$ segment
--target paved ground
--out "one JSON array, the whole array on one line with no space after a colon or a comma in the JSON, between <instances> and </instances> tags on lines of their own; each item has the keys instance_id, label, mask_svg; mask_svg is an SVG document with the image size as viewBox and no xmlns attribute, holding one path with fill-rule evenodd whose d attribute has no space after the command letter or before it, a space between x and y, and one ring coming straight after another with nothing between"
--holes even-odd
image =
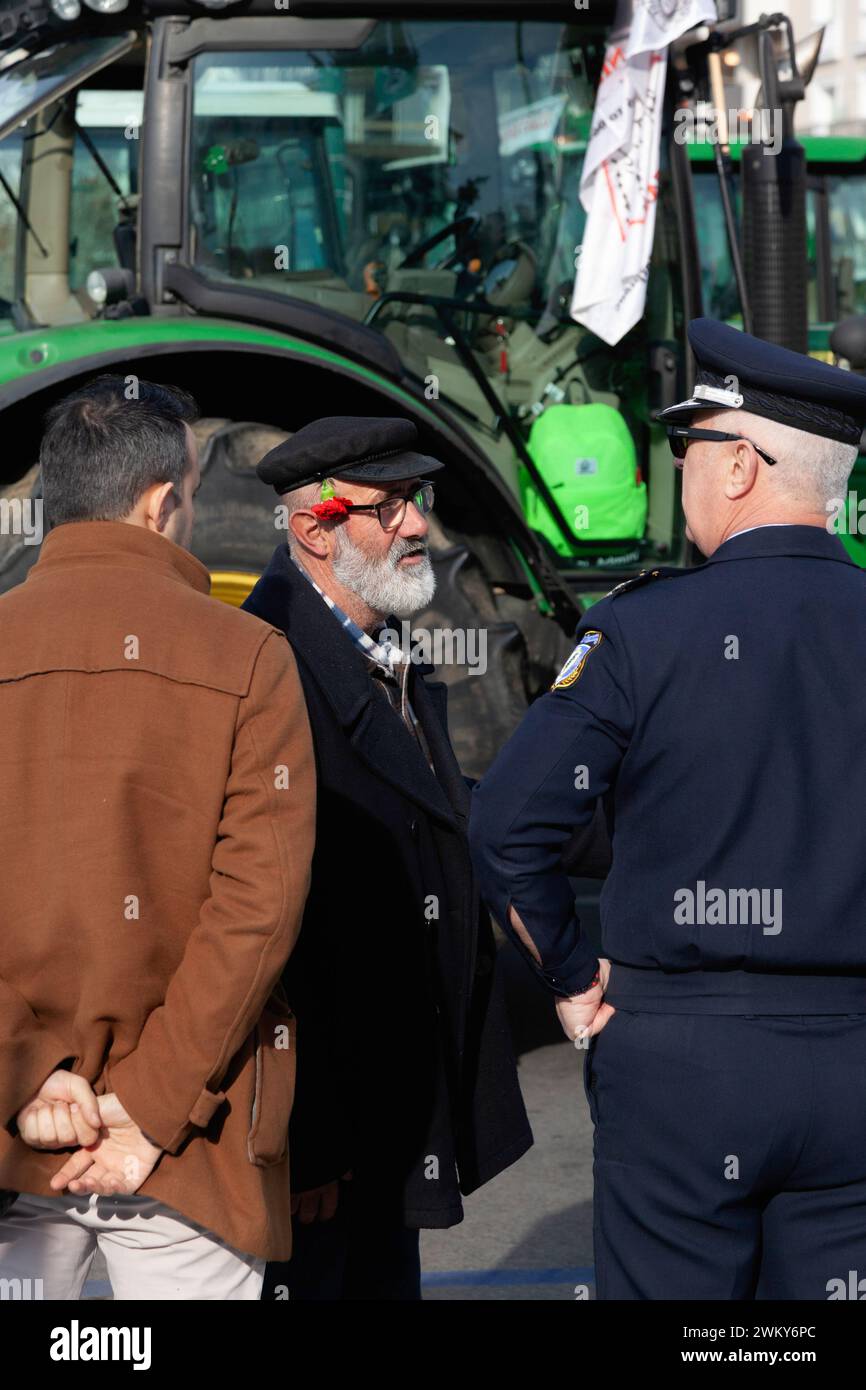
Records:
<instances>
[{"instance_id":1,"label":"paved ground","mask_svg":"<svg viewBox=\"0 0 866 1390\"><path fill-rule=\"evenodd\" d=\"M465 1222L449 1231L425 1233L422 1243L425 1299L486 1299L549 1300L574 1299L576 1284L588 1285L594 1293L592 1266L592 1131L581 1081L583 1055L565 1041L525 1054L520 1063L521 1082L536 1145L515 1165L467 1200Z\"/></svg>"},{"instance_id":2,"label":"paved ground","mask_svg":"<svg viewBox=\"0 0 866 1390\"><path fill-rule=\"evenodd\" d=\"M592 1237L592 1129L582 1083L583 1056L564 1038L549 999L510 946L505 945L500 952L519 1067L520 1082L535 1139L534 1147L515 1165L465 1201L465 1221L451 1230L425 1233L421 1241L425 1299L482 1299L547 1300L574 1299L576 1285L587 1285L594 1296ZM580 910L593 938L597 933L594 884Z\"/></svg>"}]
</instances>

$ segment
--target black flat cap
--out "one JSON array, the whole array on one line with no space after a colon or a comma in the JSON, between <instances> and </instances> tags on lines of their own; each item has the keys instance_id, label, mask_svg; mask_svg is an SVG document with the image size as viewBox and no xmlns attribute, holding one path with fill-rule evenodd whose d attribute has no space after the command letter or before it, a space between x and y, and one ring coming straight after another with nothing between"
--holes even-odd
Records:
<instances>
[{"instance_id":1,"label":"black flat cap","mask_svg":"<svg viewBox=\"0 0 866 1390\"><path fill-rule=\"evenodd\" d=\"M313 421L270 451L257 466L256 472L261 480L272 485L280 494L329 476L373 486L429 475L445 466L440 461L413 451L418 437L415 425L409 420L397 417L349 417L335 416Z\"/></svg>"},{"instance_id":2,"label":"black flat cap","mask_svg":"<svg viewBox=\"0 0 866 1390\"><path fill-rule=\"evenodd\" d=\"M769 343L715 320L701 318L692 321L687 330L696 361L696 383L690 398L660 412L655 418L666 424L688 424L696 411L740 409L804 431L856 446L866 423L866 378L796 352Z\"/></svg>"}]
</instances>

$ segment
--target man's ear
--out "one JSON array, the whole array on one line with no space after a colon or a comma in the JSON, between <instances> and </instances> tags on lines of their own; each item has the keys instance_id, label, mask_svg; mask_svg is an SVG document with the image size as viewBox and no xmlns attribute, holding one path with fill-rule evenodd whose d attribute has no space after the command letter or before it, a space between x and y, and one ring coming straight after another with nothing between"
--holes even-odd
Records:
<instances>
[{"instance_id":1,"label":"man's ear","mask_svg":"<svg viewBox=\"0 0 866 1390\"><path fill-rule=\"evenodd\" d=\"M327 559L329 551L326 537L319 518L311 511L300 509L290 515L289 524L296 539L303 547L307 551L313 554L320 559Z\"/></svg>"},{"instance_id":2,"label":"man's ear","mask_svg":"<svg viewBox=\"0 0 866 1390\"><path fill-rule=\"evenodd\" d=\"M735 500L748 494L753 488L757 480L760 463L759 458L753 446L747 440L741 440L734 446L730 459L725 486L726 496L731 500Z\"/></svg>"},{"instance_id":3,"label":"man's ear","mask_svg":"<svg viewBox=\"0 0 866 1390\"><path fill-rule=\"evenodd\" d=\"M165 482L151 488L146 496L146 505L145 516L146 522L159 532L163 532L177 505L173 483Z\"/></svg>"}]
</instances>

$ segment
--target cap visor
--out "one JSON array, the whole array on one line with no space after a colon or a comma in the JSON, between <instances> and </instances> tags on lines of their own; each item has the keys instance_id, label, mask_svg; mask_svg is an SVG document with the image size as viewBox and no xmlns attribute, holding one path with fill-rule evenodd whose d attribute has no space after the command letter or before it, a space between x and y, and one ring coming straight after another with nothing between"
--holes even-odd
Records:
<instances>
[{"instance_id":1,"label":"cap visor","mask_svg":"<svg viewBox=\"0 0 866 1390\"><path fill-rule=\"evenodd\" d=\"M424 477L443 468L444 464L434 458L407 451L399 455L377 461L371 461L360 466L334 470L333 476L352 482L371 484L400 481L418 477Z\"/></svg>"},{"instance_id":2,"label":"cap visor","mask_svg":"<svg viewBox=\"0 0 866 1390\"><path fill-rule=\"evenodd\" d=\"M731 405L692 397L685 401L673 405L658 413L653 417L654 421L666 424L687 424L696 412L712 413L737 408Z\"/></svg>"}]
</instances>

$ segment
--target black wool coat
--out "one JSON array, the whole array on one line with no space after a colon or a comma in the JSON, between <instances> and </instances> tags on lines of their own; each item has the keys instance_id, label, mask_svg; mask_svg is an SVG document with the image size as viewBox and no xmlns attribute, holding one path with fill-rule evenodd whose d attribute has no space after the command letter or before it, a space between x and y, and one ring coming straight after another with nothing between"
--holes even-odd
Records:
<instances>
[{"instance_id":1,"label":"black wool coat","mask_svg":"<svg viewBox=\"0 0 866 1390\"><path fill-rule=\"evenodd\" d=\"M243 607L285 632L296 656L312 728L318 775L317 836L310 891L299 940L283 978L298 1023L298 1071L289 1138L293 1191L315 1188L351 1170L386 1196L401 1192L407 1226L444 1228L462 1220L461 1199L518 1159L532 1144L504 1007L490 919L478 896L465 836L470 793L457 765L447 733L445 684L427 679L433 668L415 662L409 674L409 696L430 747L435 777L415 741L376 685L361 654L281 544Z\"/></svg>"}]
</instances>

